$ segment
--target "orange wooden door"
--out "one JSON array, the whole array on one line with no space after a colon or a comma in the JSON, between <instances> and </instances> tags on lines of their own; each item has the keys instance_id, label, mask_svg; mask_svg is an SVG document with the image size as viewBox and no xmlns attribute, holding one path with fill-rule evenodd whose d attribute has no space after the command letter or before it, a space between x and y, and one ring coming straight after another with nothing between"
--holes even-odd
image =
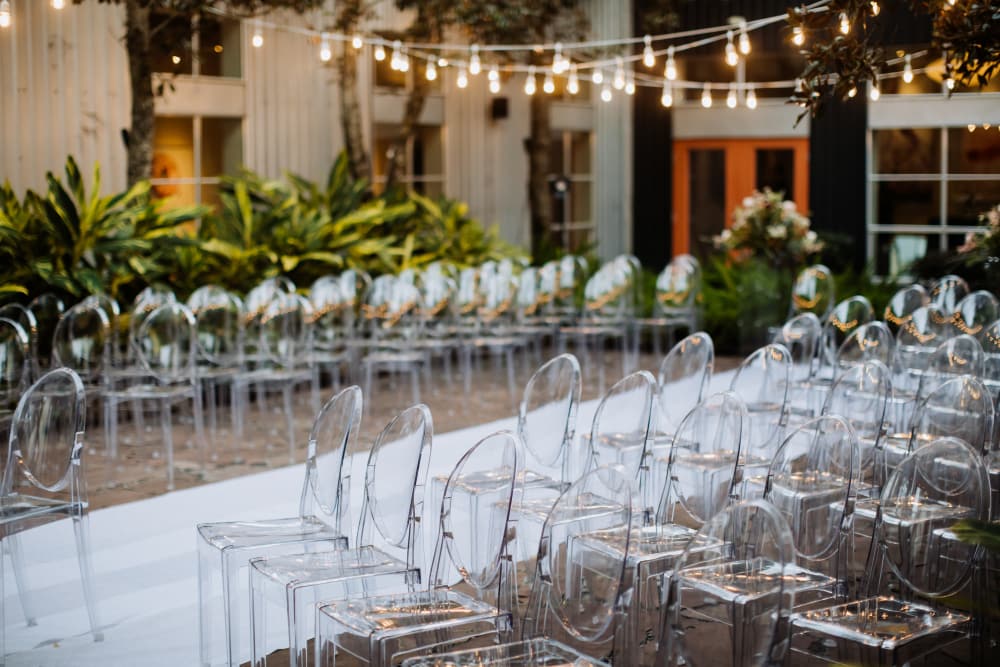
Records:
<instances>
[{"instance_id":1,"label":"orange wooden door","mask_svg":"<svg viewBox=\"0 0 1000 667\"><path fill-rule=\"evenodd\" d=\"M786 191L785 196L795 201L800 211L809 211L808 138L793 139L749 139L679 140L674 142L673 165L673 224L672 237L674 254L696 251L705 247L705 238L729 226L734 208L756 188L769 187Z\"/></svg>"}]
</instances>

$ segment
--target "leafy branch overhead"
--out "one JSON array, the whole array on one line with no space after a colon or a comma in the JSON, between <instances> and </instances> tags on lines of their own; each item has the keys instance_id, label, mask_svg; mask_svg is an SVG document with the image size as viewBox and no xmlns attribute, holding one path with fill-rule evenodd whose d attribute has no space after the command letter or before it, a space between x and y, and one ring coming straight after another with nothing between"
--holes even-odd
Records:
<instances>
[{"instance_id":1,"label":"leafy branch overhead","mask_svg":"<svg viewBox=\"0 0 1000 667\"><path fill-rule=\"evenodd\" d=\"M944 60L944 80L950 79L966 87L984 87L1000 69L1000 0L905 0L874 2L870 0L831 0L824 11L807 11L805 5L789 8L787 22L793 31L801 31L808 43L802 51L806 64L791 100L815 115L828 97L843 99L855 96L868 83L877 83L879 73L894 68L889 62L898 56L887 43L892 36L893 25L904 11L929 23L932 30L928 56Z\"/></svg>"}]
</instances>

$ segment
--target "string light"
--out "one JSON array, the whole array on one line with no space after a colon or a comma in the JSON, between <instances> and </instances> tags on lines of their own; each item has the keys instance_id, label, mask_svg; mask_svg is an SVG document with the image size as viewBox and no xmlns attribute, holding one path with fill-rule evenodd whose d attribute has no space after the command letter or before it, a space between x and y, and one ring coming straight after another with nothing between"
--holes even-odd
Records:
<instances>
[{"instance_id":1,"label":"string light","mask_svg":"<svg viewBox=\"0 0 1000 667\"><path fill-rule=\"evenodd\" d=\"M869 97L871 101L878 101L880 97L880 93L877 78L871 81L869 91Z\"/></svg>"},{"instance_id":2,"label":"string light","mask_svg":"<svg viewBox=\"0 0 1000 667\"><path fill-rule=\"evenodd\" d=\"M955 86L955 80L949 75L945 80L945 84L948 90L953 90Z\"/></svg>"},{"instance_id":3,"label":"string light","mask_svg":"<svg viewBox=\"0 0 1000 667\"><path fill-rule=\"evenodd\" d=\"M745 103L747 107L752 110L757 108L757 98L754 87L750 86L746 94Z\"/></svg>"},{"instance_id":4,"label":"string light","mask_svg":"<svg viewBox=\"0 0 1000 667\"><path fill-rule=\"evenodd\" d=\"M976 125L974 124L969 124L968 123L967 128L970 133L973 133L975 130L976 129Z\"/></svg>"},{"instance_id":5,"label":"string light","mask_svg":"<svg viewBox=\"0 0 1000 667\"><path fill-rule=\"evenodd\" d=\"M488 73L489 89L492 94L498 94L500 91L500 79L499 72L496 65L493 65Z\"/></svg>"},{"instance_id":6,"label":"string light","mask_svg":"<svg viewBox=\"0 0 1000 667\"><path fill-rule=\"evenodd\" d=\"M440 69L441 68L447 67L449 63L447 59L443 57L438 57L437 61L437 65Z\"/></svg>"},{"instance_id":7,"label":"string light","mask_svg":"<svg viewBox=\"0 0 1000 667\"><path fill-rule=\"evenodd\" d=\"M385 50L383 44L377 44L374 52L374 56L375 60L380 62L385 60L386 56Z\"/></svg>"},{"instance_id":8,"label":"string light","mask_svg":"<svg viewBox=\"0 0 1000 667\"><path fill-rule=\"evenodd\" d=\"M468 71L474 76L479 74L481 70L481 63L479 53L479 45L473 44L470 48L471 53Z\"/></svg>"},{"instance_id":9,"label":"string light","mask_svg":"<svg viewBox=\"0 0 1000 667\"><path fill-rule=\"evenodd\" d=\"M841 11L839 18L840 23L839 28L841 33L845 35L850 33L851 27L850 22L846 13Z\"/></svg>"},{"instance_id":10,"label":"string light","mask_svg":"<svg viewBox=\"0 0 1000 667\"><path fill-rule=\"evenodd\" d=\"M873 16L878 16L881 10L880 5L876 0L872 0L870 3L871 11Z\"/></svg>"},{"instance_id":11,"label":"string light","mask_svg":"<svg viewBox=\"0 0 1000 667\"><path fill-rule=\"evenodd\" d=\"M459 67L456 81L457 88L464 89L468 86L468 73L465 66L463 65Z\"/></svg>"},{"instance_id":12,"label":"string light","mask_svg":"<svg viewBox=\"0 0 1000 667\"><path fill-rule=\"evenodd\" d=\"M610 102L613 96L610 85L606 81L603 85L600 96L603 102Z\"/></svg>"},{"instance_id":13,"label":"string light","mask_svg":"<svg viewBox=\"0 0 1000 667\"><path fill-rule=\"evenodd\" d=\"M525 94L529 95L534 95L536 91L535 67L530 65L528 74L525 81L524 90Z\"/></svg>"},{"instance_id":14,"label":"string light","mask_svg":"<svg viewBox=\"0 0 1000 667\"><path fill-rule=\"evenodd\" d=\"M599 68L594 68L592 75L592 81L596 86L602 83L604 79L603 71Z\"/></svg>"},{"instance_id":15,"label":"string light","mask_svg":"<svg viewBox=\"0 0 1000 667\"><path fill-rule=\"evenodd\" d=\"M179 65L181 61L181 57L177 55L171 55L171 60L174 65Z\"/></svg>"},{"instance_id":16,"label":"string light","mask_svg":"<svg viewBox=\"0 0 1000 667\"><path fill-rule=\"evenodd\" d=\"M627 95L634 95L636 88L633 71L629 70L626 77L626 83L624 89Z\"/></svg>"},{"instance_id":17,"label":"string light","mask_svg":"<svg viewBox=\"0 0 1000 667\"><path fill-rule=\"evenodd\" d=\"M567 92L571 95L576 95L579 91L579 84L576 64L571 67L571 68L567 84Z\"/></svg>"},{"instance_id":18,"label":"string light","mask_svg":"<svg viewBox=\"0 0 1000 667\"><path fill-rule=\"evenodd\" d=\"M705 108L710 108L713 102L709 84L705 83L702 91L701 98L701 105Z\"/></svg>"},{"instance_id":19,"label":"string light","mask_svg":"<svg viewBox=\"0 0 1000 667\"><path fill-rule=\"evenodd\" d=\"M562 52L562 43L557 42L554 47L554 55L551 68L553 73L560 74L568 70L570 66L569 59L564 56Z\"/></svg>"},{"instance_id":20,"label":"string light","mask_svg":"<svg viewBox=\"0 0 1000 667\"><path fill-rule=\"evenodd\" d=\"M0 0L0 28L9 28L12 22L11 8L10 5L9 0Z\"/></svg>"},{"instance_id":21,"label":"string light","mask_svg":"<svg viewBox=\"0 0 1000 667\"><path fill-rule=\"evenodd\" d=\"M551 71L547 71L544 78L543 85L543 91L547 94L551 94L555 92L555 87L552 73Z\"/></svg>"},{"instance_id":22,"label":"string light","mask_svg":"<svg viewBox=\"0 0 1000 667\"><path fill-rule=\"evenodd\" d=\"M433 57L429 57L427 60L427 64L425 68L425 76L428 81L433 81L437 79L437 69Z\"/></svg>"},{"instance_id":23,"label":"string light","mask_svg":"<svg viewBox=\"0 0 1000 667\"><path fill-rule=\"evenodd\" d=\"M738 102L736 90L731 85L727 95L726 103L728 108L732 109L736 108Z\"/></svg>"},{"instance_id":24,"label":"string light","mask_svg":"<svg viewBox=\"0 0 1000 667\"><path fill-rule=\"evenodd\" d=\"M663 89L661 96L661 105L667 108L673 107L673 99L672 86L669 80L664 80Z\"/></svg>"},{"instance_id":25,"label":"string light","mask_svg":"<svg viewBox=\"0 0 1000 667\"><path fill-rule=\"evenodd\" d=\"M321 38L320 53L320 58L322 62L329 62L332 57L332 53L329 40L327 33L323 33Z\"/></svg>"},{"instance_id":26,"label":"string light","mask_svg":"<svg viewBox=\"0 0 1000 667\"><path fill-rule=\"evenodd\" d=\"M751 45L747 30L747 25L745 21L740 21L740 28L738 44L740 53L744 55L749 55L751 51Z\"/></svg>"},{"instance_id":27,"label":"string light","mask_svg":"<svg viewBox=\"0 0 1000 667\"><path fill-rule=\"evenodd\" d=\"M62 10L65 6L65 0L51 0L51 6L56 10Z\"/></svg>"},{"instance_id":28,"label":"string light","mask_svg":"<svg viewBox=\"0 0 1000 667\"><path fill-rule=\"evenodd\" d=\"M854 98L857 94L857 90L856 86L853 86L849 89L847 94L849 98Z\"/></svg>"},{"instance_id":29,"label":"string light","mask_svg":"<svg viewBox=\"0 0 1000 667\"><path fill-rule=\"evenodd\" d=\"M352 38L352 47L357 50L360 50L363 46L363 40L360 34L354 34Z\"/></svg>"},{"instance_id":30,"label":"string light","mask_svg":"<svg viewBox=\"0 0 1000 667\"><path fill-rule=\"evenodd\" d=\"M800 46L804 45L805 39L804 29L800 26L795 26L793 29L793 34L792 41L795 45Z\"/></svg>"},{"instance_id":31,"label":"string light","mask_svg":"<svg viewBox=\"0 0 1000 667\"><path fill-rule=\"evenodd\" d=\"M255 20L254 25L254 31L251 39L251 43L254 48L261 48L264 43L264 39L262 33L262 29L259 20Z\"/></svg>"},{"instance_id":32,"label":"string light","mask_svg":"<svg viewBox=\"0 0 1000 667\"><path fill-rule=\"evenodd\" d=\"M676 80L677 74L676 64L674 58L674 46L669 46L667 53L667 59L664 72L666 78L670 81Z\"/></svg>"},{"instance_id":33,"label":"string light","mask_svg":"<svg viewBox=\"0 0 1000 667\"><path fill-rule=\"evenodd\" d=\"M624 65L622 57L616 57L616 66L614 74L613 83L614 89L621 90L626 86Z\"/></svg>"},{"instance_id":34,"label":"string light","mask_svg":"<svg viewBox=\"0 0 1000 667\"><path fill-rule=\"evenodd\" d=\"M907 53L904 57L904 69L902 77L905 83L909 84L913 82L914 76L911 61L911 55Z\"/></svg>"},{"instance_id":35,"label":"string light","mask_svg":"<svg viewBox=\"0 0 1000 667\"><path fill-rule=\"evenodd\" d=\"M647 68L652 68L655 64L655 57L651 43L651 36L647 34L644 38L643 63Z\"/></svg>"},{"instance_id":36,"label":"string light","mask_svg":"<svg viewBox=\"0 0 1000 667\"><path fill-rule=\"evenodd\" d=\"M401 42L397 40L393 42L392 50L392 54L390 60L390 66L392 70L401 71L401 67L399 51L401 48Z\"/></svg>"},{"instance_id":37,"label":"string light","mask_svg":"<svg viewBox=\"0 0 1000 667\"><path fill-rule=\"evenodd\" d=\"M739 58L733 43L733 35L732 31L727 31L726 36L727 42L725 48L725 59L727 64L731 66L735 66L738 64Z\"/></svg>"}]
</instances>

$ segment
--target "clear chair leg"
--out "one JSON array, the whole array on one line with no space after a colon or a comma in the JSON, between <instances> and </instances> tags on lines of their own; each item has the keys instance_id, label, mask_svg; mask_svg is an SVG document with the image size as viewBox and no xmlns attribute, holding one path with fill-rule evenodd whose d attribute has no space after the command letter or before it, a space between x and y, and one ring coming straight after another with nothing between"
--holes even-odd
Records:
<instances>
[{"instance_id":1,"label":"clear chair leg","mask_svg":"<svg viewBox=\"0 0 1000 667\"><path fill-rule=\"evenodd\" d=\"M28 626L37 626L37 617L28 592L30 588L24 566L24 557L19 534L12 534L5 538L3 545L10 556L11 563L19 599L26 622ZM2 552L0 552L0 558L2 558Z\"/></svg>"},{"instance_id":2,"label":"clear chair leg","mask_svg":"<svg viewBox=\"0 0 1000 667\"><path fill-rule=\"evenodd\" d=\"M163 401L161 409L161 420L164 442L164 448L166 456L167 476L167 490L174 490L174 460L171 409L170 401Z\"/></svg>"},{"instance_id":3,"label":"clear chair leg","mask_svg":"<svg viewBox=\"0 0 1000 667\"><path fill-rule=\"evenodd\" d=\"M289 463L294 465L295 461L294 417L292 395L293 386L289 383L283 387L283 403L286 416L286 421L288 444Z\"/></svg>"},{"instance_id":4,"label":"clear chair leg","mask_svg":"<svg viewBox=\"0 0 1000 667\"><path fill-rule=\"evenodd\" d=\"M101 629L98 608L98 603L94 585L95 574L93 569L92 554L90 544L89 517L84 513L74 518L73 524L78 555L78 560L84 597L94 641L103 641L103 633Z\"/></svg>"}]
</instances>

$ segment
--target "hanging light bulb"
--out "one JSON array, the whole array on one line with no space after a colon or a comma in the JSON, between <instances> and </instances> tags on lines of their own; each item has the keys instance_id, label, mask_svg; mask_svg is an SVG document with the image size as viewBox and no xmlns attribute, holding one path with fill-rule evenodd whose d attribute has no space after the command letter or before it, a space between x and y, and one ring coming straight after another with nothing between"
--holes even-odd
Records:
<instances>
[{"instance_id":1,"label":"hanging light bulb","mask_svg":"<svg viewBox=\"0 0 1000 667\"><path fill-rule=\"evenodd\" d=\"M701 105L705 108L710 108L713 102L709 84L705 83L703 89L701 96Z\"/></svg>"},{"instance_id":2,"label":"hanging light bulb","mask_svg":"<svg viewBox=\"0 0 1000 667\"><path fill-rule=\"evenodd\" d=\"M804 45L805 39L804 29L800 26L795 26L793 29L793 34L792 41L795 45L800 46Z\"/></svg>"},{"instance_id":3,"label":"hanging light bulb","mask_svg":"<svg viewBox=\"0 0 1000 667\"><path fill-rule=\"evenodd\" d=\"M655 56L652 48L650 35L645 35L644 39L643 64L648 68L652 68L655 64Z\"/></svg>"},{"instance_id":4,"label":"hanging light bulb","mask_svg":"<svg viewBox=\"0 0 1000 667\"><path fill-rule=\"evenodd\" d=\"M475 44L471 46L471 55L468 69L469 73L475 76L479 74L481 70L481 63L479 53L479 46Z\"/></svg>"},{"instance_id":5,"label":"hanging light bulb","mask_svg":"<svg viewBox=\"0 0 1000 667\"><path fill-rule=\"evenodd\" d=\"M352 38L352 46L354 49L359 50L363 47L363 40L360 34L355 33Z\"/></svg>"},{"instance_id":6,"label":"hanging light bulb","mask_svg":"<svg viewBox=\"0 0 1000 667\"><path fill-rule=\"evenodd\" d=\"M870 83L869 93L869 97L871 101L878 101L880 97L880 93L877 78Z\"/></svg>"},{"instance_id":7,"label":"hanging light bulb","mask_svg":"<svg viewBox=\"0 0 1000 667\"><path fill-rule=\"evenodd\" d=\"M626 83L625 78L624 62L622 57L616 57L616 66L614 74L613 83L614 88L621 91L625 86Z\"/></svg>"},{"instance_id":8,"label":"hanging light bulb","mask_svg":"<svg viewBox=\"0 0 1000 667\"><path fill-rule=\"evenodd\" d=\"M444 68L448 66L449 62L446 58L442 56L443 57L438 57L437 62L437 66L440 68Z\"/></svg>"},{"instance_id":9,"label":"hanging light bulb","mask_svg":"<svg viewBox=\"0 0 1000 667\"><path fill-rule=\"evenodd\" d=\"M602 83L604 79L603 71L599 68L594 68L592 75L592 81L596 86Z\"/></svg>"},{"instance_id":10,"label":"hanging light bulb","mask_svg":"<svg viewBox=\"0 0 1000 667\"><path fill-rule=\"evenodd\" d=\"M854 98L857 94L857 90L856 86L853 86L849 89L847 94L849 98Z\"/></svg>"},{"instance_id":11,"label":"hanging light bulb","mask_svg":"<svg viewBox=\"0 0 1000 667\"><path fill-rule=\"evenodd\" d=\"M376 45L374 52L374 56L375 60L380 62L385 60L386 56L384 47L381 43Z\"/></svg>"},{"instance_id":12,"label":"hanging light bulb","mask_svg":"<svg viewBox=\"0 0 1000 667\"><path fill-rule=\"evenodd\" d=\"M535 67L530 65L528 74L525 81L524 90L525 94L529 95L534 95L536 91Z\"/></svg>"},{"instance_id":13,"label":"hanging light bulb","mask_svg":"<svg viewBox=\"0 0 1000 667\"><path fill-rule=\"evenodd\" d=\"M461 65L459 68L456 80L457 87L461 89L465 89L468 85L468 73L466 69L465 65Z\"/></svg>"},{"instance_id":14,"label":"hanging light bulb","mask_svg":"<svg viewBox=\"0 0 1000 667\"><path fill-rule=\"evenodd\" d=\"M51 0L51 6L56 10L62 10L65 6L65 0Z\"/></svg>"},{"instance_id":15,"label":"hanging light bulb","mask_svg":"<svg viewBox=\"0 0 1000 667\"><path fill-rule=\"evenodd\" d=\"M663 89L661 95L661 105L669 109L673 104L673 99L672 86L669 80L664 80Z\"/></svg>"},{"instance_id":16,"label":"hanging light bulb","mask_svg":"<svg viewBox=\"0 0 1000 667\"><path fill-rule=\"evenodd\" d=\"M400 54L398 67L400 72L408 72L410 68L409 58L405 51Z\"/></svg>"},{"instance_id":17,"label":"hanging light bulb","mask_svg":"<svg viewBox=\"0 0 1000 667\"><path fill-rule=\"evenodd\" d=\"M613 96L610 85L606 81L603 86L600 94L602 101L607 102L605 103L612 101Z\"/></svg>"},{"instance_id":18,"label":"hanging light bulb","mask_svg":"<svg viewBox=\"0 0 1000 667\"><path fill-rule=\"evenodd\" d=\"M11 8L9 0L0 0L0 28L9 28L12 22Z\"/></svg>"},{"instance_id":19,"label":"hanging light bulb","mask_svg":"<svg viewBox=\"0 0 1000 667\"><path fill-rule=\"evenodd\" d=\"M948 90L953 90L955 86L955 80L949 75L945 80L945 84Z\"/></svg>"},{"instance_id":20,"label":"hanging light bulb","mask_svg":"<svg viewBox=\"0 0 1000 667\"><path fill-rule=\"evenodd\" d=\"M745 103L747 107L752 110L757 108L757 98L754 87L750 86L746 94Z\"/></svg>"},{"instance_id":21,"label":"hanging light bulb","mask_svg":"<svg viewBox=\"0 0 1000 667\"><path fill-rule=\"evenodd\" d=\"M562 43L556 43L554 47L554 53L551 68L552 72L558 74L563 71Z\"/></svg>"},{"instance_id":22,"label":"hanging light bulb","mask_svg":"<svg viewBox=\"0 0 1000 667\"><path fill-rule=\"evenodd\" d=\"M634 77L634 72L631 70L629 70L626 77L626 83L624 89L627 95L634 95L636 88Z\"/></svg>"},{"instance_id":23,"label":"hanging light bulb","mask_svg":"<svg viewBox=\"0 0 1000 667\"><path fill-rule=\"evenodd\" d=\"M392 53L390 60L390 65L391 69L399 71L402 69L400 61L400 56L399 52L401 48L401 41L397 40L393 42Z\"/></svg>"},{"instance_id":24,"label":"hanging light bulb","mask_svg":"<svg viewBox=\"0 0 1000 667\"><path fill-rule=\"evenodd\" d=\"M725 48L725 60L728 65L735 66L738 64L739 58L733 43L733 35L732 31L727 31L726 36L727 42Z\"/></svg>"},{"instance_id":25,"label":"hanging light bulb","mask_svg":"<svg viewBox=\"0 0 1000 667\"><path fill-rule=\"evenodd\" d=\"M676 80L677 76L677 71L674 56L674 46L669 46L667 53L667 59L664 72L666 78L670 81Z\"/></svg>"},{"instance_id":26,"label":"hanging light bulb","mask_svg":"<svg viewBox=\"0 0 1000 667\"><path fill-rule=\"evenodd\" d=\"M576 95L579 91L579 85L576 65L572 65L569 76L566 89L570 95Z\"/></svg>"},{"instance_id":27,"label":"hanging light bulb","mask_svg":"<svg viewBox=\"0 0 1000 667\"><path fill-rule=\"evenodd\" d=\"M974 124L969 124L968 123L967 128L970 133L973 133L976 129L976 125Z\"/></svg>"},{"instance_id":28,"label":"hanging light bulb","mask_svg":"<svg viewBox=\"0 0 1000 667\"><path fill-rule=\"evenodd\" d=\"M740 24L738 44L740 53L744 55L749 55L751 51L751 45L747 30L747 26L744 20Z\"/></svg>"},{"instance_id":29,"label":"hanging light bulb","mask_svg":"<svg viewBox=\"0 0 1000 667\"><path fill-rule=\"evenodd\" d=\"M904 69L902 77L904 82L908 84L912 82L914 78L914 74L912 69L911 58L911 54L906 54L904 57Z\"/></svg>"},{"instance_id":30,"label":"hanging light bulb","mask_svg":"<svg viewBox=\"0 0 1000 667\"><path fill-rule=\"evenodd\" d=\"M500 92L500 79L499 72L496 65L492 65L488 73L489 89L492 94L496 94Z\"/></svg>"},{"instance_id":31,"label":"hanging light bulb","mask_svg":"<svg viewBox=\"0 0 1000 667\"><path fill-rule=\"evenodd\" d=\"M876 0L871 0L870 5L871 11L873 16L878 16L881 10L879 2Z\"/></svg>"},{"instance_id":32,"label":"hanging light bulb","mask_svg":"<svg viewBox=\"0 0 1000 667\"><path fill-rule=\"evenodd\" d=\"M846 13L841 11L839 18L839 28L841 33L845 35L850 33L851 27L850 22Z\"/></svg>"},{"instance_id":33,"label":"hanging light bulb","mask_svg":"<svg viewBox=\"0 0 1000 667\"><path fill-rule=\"evenodd\" d=\"M555 87L552 72L547 70L543 82L543 91L547 94L551 94L555 92Z\"/></svg>"},{"instance_id":34,"label":"hanging light bulb","mask_svg":"<svg viewBox=\"0 0 1000 667\"><path fill-rule=\"evenodd\" d=\"M254 48L261 48L264 43L264 39L262 33L262 29L259 20L254 20L254 31L251 39L251 43Z\"/></svg>"},{"instance_id":35,"label":"hanging light bulb","mask_svg":"<svg viewBox=\"0 0 1000 667\"><path fill-rule=\"evenodd\" d=\"M433 57L428 57L427 62L425 69L425 76L428 81L433 81L437 79L437 69Z\"/></svg>"},{"instance_id":36,"label":"hanging light bulb","mask_svg":"<svg viewBox=\"0 0 1000 667\"><path fill-rule=\"evenodd\" d=\"M320 49L320 58L322 62L329 62L332 57L332 50L331 52L329 37L327 33L322 33Z\"/></svg>"},{"instance_id":37,"label":"hanging light bulb","mask_svg":"<svg viewBox=\"0 0 1000 667\"><path fill-rule=\"evenodd\" d=\"M736 108L738 102L736 90L731 85L727 95L726 103L728 108L732 109Z\"/></svg>"}]
</instances>

